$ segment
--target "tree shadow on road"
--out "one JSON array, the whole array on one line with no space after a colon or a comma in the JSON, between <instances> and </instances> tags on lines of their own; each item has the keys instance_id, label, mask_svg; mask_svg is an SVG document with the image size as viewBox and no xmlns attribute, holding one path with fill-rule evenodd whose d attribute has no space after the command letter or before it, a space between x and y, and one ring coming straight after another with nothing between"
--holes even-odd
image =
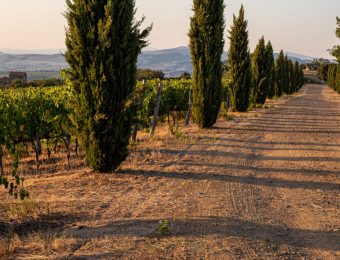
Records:
<instances>
[{"instance_id":1,"label":"tree shadow on road","mask_svg":"<svg viewBox=\"0 0 340 260\"><path fill-rule=\"evenodd\" d=\"M280 188L297 189L317 189L331 191L340 191L340 185L335 183L318 182L302 181L296 181L284 180L273 178L259 178L251 176L233 176L224 174L214 173L195 172L195 173L186 172L182 172L150 171L129 169L125 169L118 172L117 173L133 175L137 176L154 177L166 178L188 180L205 180L220 181L238 183L250 185L264 186Z\"/></svg>"},{"instance_id":2,"label":"tree shadow on road","mask_svg":"<svg viewBox=\"0 0 340 260\"><path fill-rule=\"evenodd\" d=\"M231 237L236 237L244 239L250 243L258 241L267 241L267 243L281 245L287 245L302 248L306 248L335 251L339 250L340 241L340 237L339 233L314 230L287 228L283 226L277 226L249 221L233 218L211 216L213 217L207 217L191 219L170 219L171 227L171 237L189 237L194 238L212 236L216 238ZM92 239L100 237L138 237L153 238L159 236L155 231L158 225L158 219L129 219L113 221L103 226L93 227L86 227L80 230L75 229L69 231L67 235L74 238L83 239Z\"/></svg>"}]
</instances>

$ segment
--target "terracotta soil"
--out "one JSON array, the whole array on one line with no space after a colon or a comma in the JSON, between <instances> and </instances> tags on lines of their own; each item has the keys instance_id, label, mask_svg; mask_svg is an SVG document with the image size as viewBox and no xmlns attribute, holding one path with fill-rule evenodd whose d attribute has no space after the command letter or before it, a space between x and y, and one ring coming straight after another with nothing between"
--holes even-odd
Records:
<instances>
[{"instance_id":1,"label":"terracotta soil","mask_svg":"<svg viewBox=\"0 0 340 260\"><path fill-rule=\"evenodd\" d=\"M120 169L110 174L95 173L86 168L80 158L74 157L71 162L74 168L67 169L66 160L58 157L52 163L45 161L40 170L27 169L33 157L24 159L21 168L28 172L26 185L33 198L25 203L16 203L1 189L0 204L0 258L19 259L340 259L340 96L325 85L306 85L295 95L276 101L268 101L271 108L258 110L245 114L236 114L232 122L222 118L211 130L198 130L194 126L177 130L177 137L170 137L165 126L156 130L159 134L153 141L147 141L147 134L140 135L140 142ZM170 220L170 234L163 235L156 232L160 220Z\"/></svg>"}]
</instances>

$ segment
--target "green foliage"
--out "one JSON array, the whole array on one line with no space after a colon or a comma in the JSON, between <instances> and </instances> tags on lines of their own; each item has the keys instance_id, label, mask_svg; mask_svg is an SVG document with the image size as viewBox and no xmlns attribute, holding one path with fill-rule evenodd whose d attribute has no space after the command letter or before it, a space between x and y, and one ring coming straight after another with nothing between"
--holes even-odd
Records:
<instances>
[{"instance_id":1,"label":"green foliage","mask_svg":"<svg viewBox=\"0 0 340 260\"><path fill-rule=\"evenodd\" d=\"M288 66L288 83L287 94L291 94L294 93L295 89L295 85L294 87L295 81L294 65L293 63L289 58L287 62Z\"/></svg>"},{"instance_id":2,"label":"green foliage","mask_svg":"<svg viewBox=\"0 0 340 260\"><path fill-rule=\"evenodd\" d=\"M339 63L340 63L340 45L336 45L330 50L330 54L336 58ZM336 33L337 38L339 38L340 40L340 18L338 17L336 17L337 24Z\"/></svg>"},{"instance_id":3,"label":"green foliage","mask_svg":"<svg viewBox=\"0 0 340 260\"><path fill-rule=\"evenodd\" d=\"M167 79L162 81L163 85L163 92L161 98L159 116L169 115L171 111L183 112L188 110L189 93L193 82L189 79ZM137 85L136 91L143 94L142 96L140 108L137 112L137 120L141 125L145 127L149 127L151 122L150 118L154 115L154 111L158 88L160 80L151 80L143 84L143 82L138 82Z\"/></svg>"},{"instance_id":4,"label":"green foliage","mask_svg":"<svg viewBox=\"0 0 340 260\"><path fill-rule=\"evenodd\" d=\"M141 31L140 27L144 19L135 23L134 17L135 13L135 0L108 0L102 1L66 0L67 10L65 15L68 25L66 32L66 42L67 50L65 57L70 66L67 74L73 88L75 98L74 102L75 120L85 152L87 162L90 167L99 171L108 172L118 167L127 156L131 125L133 118L133 109L132 99L136 81L136 69L137 58L142 48L147 45L146 38L151 30L151 26Z\"/></svg>"},{"instance_id":5,"label":"green foliage","mask_svg":"<svg viewBox=\"0 0 340 260\"><path fill-rule=\"evenodd\" d=\"M163 72L159 70L143 69L138 69L137 72L137 80L143 80L160 79L164 79L164 74Z\"/></svg>"},{"instance_id":6,"label":"green foliage","mask_svg":"<svg viewBox=\"0 0 340 260\"><path fill-rule=\"evenodd\" d=\"M296 60L293 67L293 92L297 92L299 90L300 86L300 72L301 68L298 62Z\"/></svg>"},{"instance_id":7,"label":"green foliage","mask_svg":"<svg viewBox=\"0 0 340 260\"><path fill-rule=\"evenodd\" d=\"M189 33L190 41L191 60L193 67L193 108L192 108L195 121L200 128L207 128L213 126L217 119L221 105L222 71L221 57L223 52L224 42L223 38L225 25L224 18L224 12L225 6L222 0L193 0L193 7L194 15L191 19L191 25Z\"/></svg>"},{"instance_id":8,"label":"green foliage","mask_svg":"<svg viewBox=\"0 0 340 260\"><path fill-rule=\"evenodd\" d=\"M170 229L171 225L169 220L161 220L160 219L159 224L156 230L156 231L162 235L168 235L172 232L171 231Z\"/></svg>"},{"instance_id":9,"label":"green foliage","mask_svg":"<svg viewBox=\"0 0 340 260\"><path fill-rule=\"evenodd\" d=\"M285 94L289 94L290 92L290 63L289 59L287 55L285 55L284 58L284 81L283 79L284 84L283 91Z\"/></svg>"},{"instance_id":10,"label":"green foliage","mask_svg":"<svg viewBox=\"0 0 340 260\"><path fill-rule=\"evenodd\" d=\"M328 82L329 86L339 93L340 93L340 65L332 64L329 66L328 77Z\"/></svg>"},{"instance_id":11,"label":"green foliage","mask_svg":"<svg viewBox=\"0 0 340 260\"><path fill-rule=\"evenodd\" d=\"M302 66L300 66L298 62L292 63L294 62L287 57L289 56L285 56L282 49L276 61L275 69L276 71L276 94L279 98L283 93L287 94L291 94L297 91L304 85L305 81L304 75L303 71Z\"/></svg>"},{"instance_id":12,"label":"green foliage","mask_svg":"<svg viewBox=\"0 0 340 260\"><path fill-rule=\"evenodd\" d=\"M328 76L328 72L330 64L330 62L321 62L323 63L319 63L321 64L319 65L317 74L318 78L322 80L327 81Z\"/></svg>"},{"instance_id":13,"label":"green foliage","mask_svg":"<svg viewBox=\"0 0 340 260\"><path fill-rule=\"evenodd\" d=\"M268 68L267 59L266 46L264 36L259 41L258 45L256 47L252 57L252 84L253 88L252 91L252 95L253 105L258 104L264 104L266 100L268 93L269 88L268 85Z\"/></svg>"},{"instance_id":14,"label":"green foliage","mask_svg":"<svg viewBox=\"0 0 340 260\"><path fill-rule=\"evenodd\" d=\"M64 84L63 80L55 78L48 78L50 79L34 80L33 80L27 83L27 86L36 87L47 87L60 86L64 85Z\"/></svg>"},{"instance_id":15,"label":"green foliage","mask_svg":"<svg viewBox=\"0 0 340 260\"><path fill-rule=\"evenodd\" d=\"M276 61L275 72L276 70L276 95L279 97L281 97L284 91L285 87L285 81L286 73L285 69L286 69L285 63L285 59L284 54L282 49Z\"/></svg>"},{"instance_id":16,"label":"green foliage","mask_svg":"<svg viewBox=\"0 0 340 260\"><path fill-rule=\"evenodd\" d=\"M276 78L275 71L275 63L273 49L271 42L270 41L267 43L266 50L266 63L267 73L266 71L267 76L268 92L268 96L269 98L273 98L275 95L275 76Z\"/></svg>"},{"instance_id":17,"label":"green foliage","mask_svg":"<svg viewBox=\"0 0 340 260\"><path fill-rule=\"evenodd\" d=\"M305 84L306 80L304 75L303 68L304 67L300 66L299 77L299 88L300 88Z\"/></svg>"},{"instance_id":18,"label":"green foliage","mask_svg":"<svg viewBox=\"0 0 340 260\"><path fill-rule=\"evenodd\" d=\"M184 79L191 79L191 74L187 72L183 72L180 76L179 78Z\"/></svg>"},{"instance_id":19,"label":"green foliage","mask_svg":"<svg viewBox=\"0 0 340 260\"><path fill-rule=\"evenodd\" d=\"M249 44L247 26L248 23L245 19L244 14L244 10L243 5L239 11L239 15L237 18L234 14L233 20L233 24L229 32L230 34L229 38L230 40L230 48L228 54L228 59L230 71L230 75L231 85L230 89L231 93L231 101L233 109L240 111L247 111L249 104L249 99L251 87L251 62L248 44Z\"/></svg>"},{"instance_id":20,"label":"green foliage","mask_svg":"<svg viewBox=\"0 0 340 260\"><path fill-rule=\"evenodd\" d=\"M61 138L67 135L72 127L70 127L71 123L69 119L70 110L68 106L70 102L70 89L63 87L56 88L36 88L12 89L0 91L0 145L6 148L13 158L13 170L10 179L0 174L0 185L4 186L12 196L23 198L29 195L23 187L24 179L19 176L18 171L19 157L17 149L17 145L24 143L32 143L37 140L56 138Z\"/></svg>"},{"instance_id":21,"label":"green foliage","mask_svg":"<svg viewBox=\"0 0 340 260\"><path fill-rule=\"evenodd\" d=\"M334 88L340 95L340 65L338 65L337 70L336 79L335 83L336 82L335 88Z\"/></svg>"}]
</instances>

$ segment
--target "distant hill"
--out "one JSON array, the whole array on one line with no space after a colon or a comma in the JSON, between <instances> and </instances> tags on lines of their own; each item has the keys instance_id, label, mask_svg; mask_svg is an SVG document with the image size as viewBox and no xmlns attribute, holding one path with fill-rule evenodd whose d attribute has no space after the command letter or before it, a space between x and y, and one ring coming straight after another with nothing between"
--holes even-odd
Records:
<instances>
[{"instance_id":1,"label":"distant hill","mask_svg":"<svg viewBox=\"0 0 340 260\"><path fill-rule=\"evenodd\" d=\"M192 73L192 68L189 47L177 47L177 48L158 50L148 49L139 56L138 63L138 68L148 68L157 70L161 70L165 73L166 77L174 77L178 76L184 72ZM13 71L57 71L68 66L64 58L60 53L56 54L11 54L0 52L0 71L4 72ZM297 60L299 63L304 64L313 60L314 58L298 54L286 52L286 53L293 61ZM222 60L226 60L227 56L227 53L223 53ZM14 52L25 51L23 50L11 50ZM48 52L52 50L44 50ZM275 57L279 56L275 53Z\"/></svg>"},{"instance_id":2,"label":"distant hill","mask_svg":"<svg viewBox=\"0 0 340 260\"><path fill-rule=\"evenodd\" d=\"M163 71L167 77L176 77L180 75L184 72L192 73L192 67L191 62L190 51L188 47L183 46L175 48L151 51L145 51L139 56L138 63L138 67L143 68L148 68ZM227 55L225 52L222 57L222 60L226 60Z\"/></svg>"},{"instance_id":3,"label":"distant hill","mask_svg":"<svg viewBox=\"0 0 340 260\"><path fill-rule=\"evenodd\" d=\"M64 58L61 54L53 54L49 55L37 54L8 54L0 52L0 71L43 71L57 71L68 66Z\"/></svg>"},{"instance_id":4,"label":"distant hill","mask_svg":"<svg viewBox=\"0 0 340 260\"><path fill-rule=\"evenodd\" d=\"M297 61L301 64L306 64L312 62L315 58L303 55L290 52L285 52L285 56L286 55L293 61ZM279 53L274 53L275 60L279 55Z\"/></svg>"}]
</instances>

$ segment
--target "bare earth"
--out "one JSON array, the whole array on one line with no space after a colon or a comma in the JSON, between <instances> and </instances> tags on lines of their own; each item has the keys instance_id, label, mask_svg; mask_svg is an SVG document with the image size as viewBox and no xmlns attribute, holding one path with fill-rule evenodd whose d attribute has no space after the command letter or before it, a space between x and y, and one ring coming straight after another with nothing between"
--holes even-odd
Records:
<instances>
[{"instance_id":1,"label":"bare earth","mask_svg":"<svg viewBox=\"0 0 340 260\"><path fill-rule=\"evenodd\" d=\"M111 174L101 174L92 172L83 166L80 159L73 159L73 170L65 170L65 161L57 158L53 164L43 165L40 173L28 174L27 187L33 197L31 202L15 204L1 189L0 198L0 248L0 258L19 259L340 259L340 96L325 85L309 85L302 88L298 94L288 98L269 102L270 108L236 116L232 122L221 119L213 130L199 130L194 127L184 130L181 136L177 138L163 134L151 142L142 141L119 170ZM171 234L163 235L156 232L159 220L169 220Z\"/></svg>"}]
</instances>

